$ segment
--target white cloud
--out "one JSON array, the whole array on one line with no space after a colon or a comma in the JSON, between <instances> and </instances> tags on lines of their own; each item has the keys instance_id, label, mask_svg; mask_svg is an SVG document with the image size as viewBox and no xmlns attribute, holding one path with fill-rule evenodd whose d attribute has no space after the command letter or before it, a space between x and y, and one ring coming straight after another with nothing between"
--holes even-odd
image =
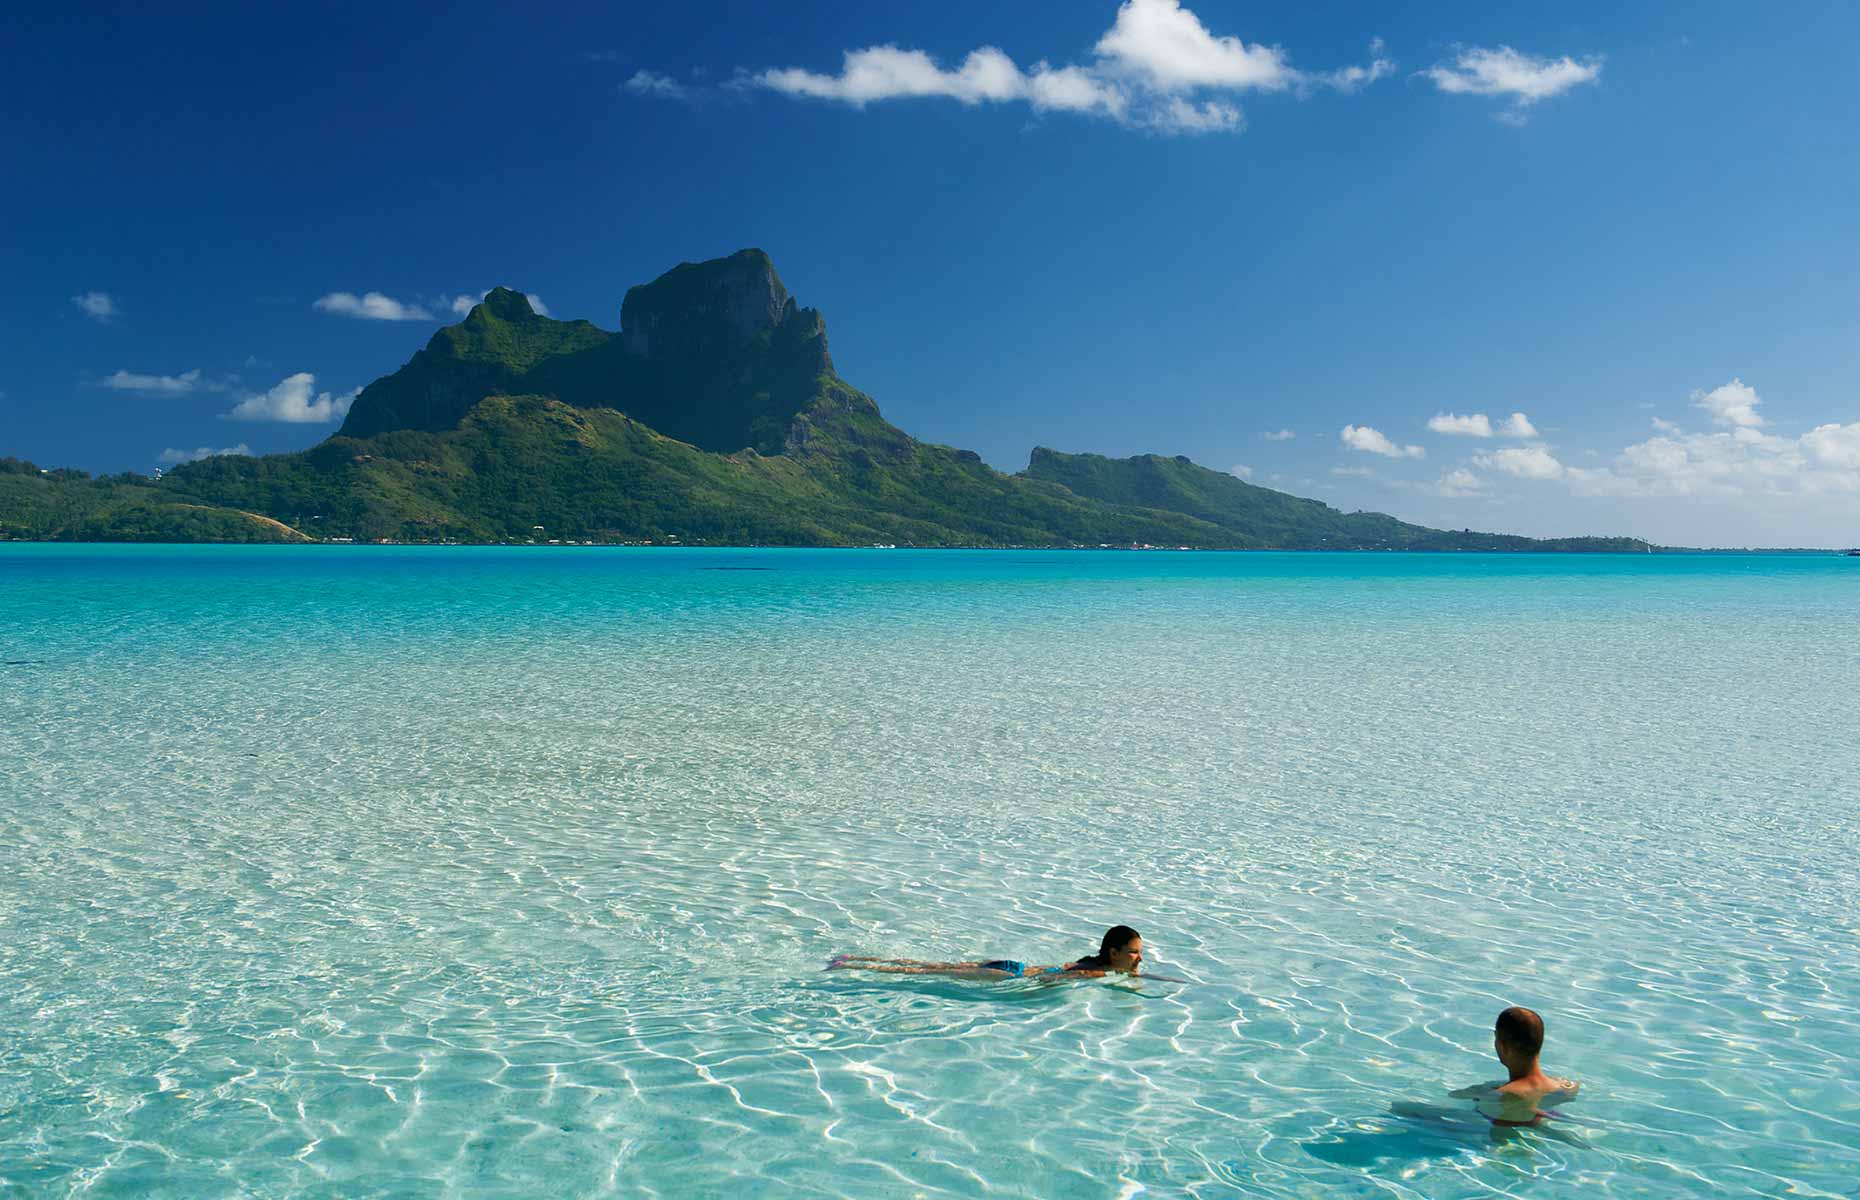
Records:
<instances>
[{"instance_id":1,"label":"white cloud","mask_svg":"<svg viewBox=\"0 0 1860 1200\"><path fill-rule=\"evenodd\" d=\"M249 395L225 415L230 419L295 423L327 423L341 420L347 413L360 389L334 397L328 392L314 393L315 376L307 371L288 376L267 392Z\"/></svg>"},{"instance_id":2,"label":"white cloud","mask_svg":"<svg viewBox=\"0 0 1860 1200\"><path fill-rule=\"evenodd\" d=\"M473 307L484 300L490 293L488 288L475 295L467 294L460 294L445 303L452 313L462 316L468 315ZM552 314L539 296L534 294L524 294L533 312L546 317Z\"/></svg>"},{"instance_id":3,"label":"white cloud","mask_svg":"<svg viewBox=\"0 0 1860 1200\"><path fill-rule=\"evenodd\" d=\"M217 456L249 456L252 452L244 442L232 447L217 449L202 447L191 450L169 448L162 450L158 456L158 461L165 464L176 464L190 462Z\"/></svg>"},{"instance_id":4,"label":"white cloud","mask_svg":"<svg viewBox=\"0 0 1860 1200\"><path fill-rule=\"evenodd\" d=\"M90 291L70 298L72 303L88 316L102 324L109 324L120 312L112 297L106 293L98 291Z\"/></svg>"},{"instance_id":5,"label":"white cloud","mask_svg":"<svg viewBox=\"0 0 1860 1200\"><path fill-rule=\"evenodd\" d=\"M1240 130L1245 125L1238 107L1212 100L1198 104L1179 97L1171 97L1165 104L1151 111L1144 122L1160 130L1172 132L1199 133Z\"/></svg>"},{"instance_id":6,"label":"white cloud","mask_svg":"<svg viewBox=\"0 0 1860 1200\"><path fill-rule=\"evenodd\" d=\"M370 292L358 296L352 293L338 292L328 294L313 302L314 309L334 314L363 319L398 321L434 319L431 313L419 305L400 302L378 292Z\"/></svg>"},{"instance_id":7,"label":"white cloud","mask_svg":"<svg viewBox=\"0 0 1860 1200\"><path fill-rule=\"evenodd\" d=\"M668 76L640 68L623 85L630 91L636 94L681 101L689 98L690 92L687 87Z\"/></svg>"},{"instance_id":8,"label":"white cloud","mask_svg":"<svg viewBox=\"0 0 1860 1200\"><path fill-rule=\"evenodd\" d=\"M1443 412L1429 418L1426 427L1437 433L1488 438L1494 435L1489 418L1483 414L1461 415Z\"/></svg>"},{"instance_id":9,"label":"white cloud","mask_svg":"<svg viewBox=\"0 0 1860 1200\"><path fill-rule=\"evenodd\" d=\"M1333 476L1370 478L1374 476L1374 472L1368 468L1354 467L1334 467L1329 471Z\"/></svg>"},{"instance_id":10,"label":"white cloud","mask_svg":"<svg viewBox=\"0 0 1860 1200\"><path fill-rule=\"evenodd\" d=\"M1497 426L1484 414L1475 413L1462 415L1442 412L1429 419L1426 426L1436 433L1487 438L1495 436L1522 438L1534 438L1538 432L1523 412L1514 412Z\"/></svg>"},{"instance_id":11,"label":"white cloud","mask_svg":"<svg viewBox=\"0 0 1860 1200\"><path fill-rule=\"evenodd\" d=\"M1425 456L1425 450L1417 445L1399 446L1373 427L1346 425L1340 433L1340 438L1345 445L1353 449L1394 458L1420 458Z\"/></svg>"},{"instance_id":12,"label":"white cloud","mask_svg":"<svg viewBox=\"0 0 1860 1200\"><path fill-rule=\"evenodd\" d=\"M1029 78L1029 97L1035 110L1059 111L1083 114L1099 114L1123 120L1128 107L1128 98L1123 90L1102 80L1086 69L1075 66L1053 68L1043 61L1036 64Z\"/></svg>"},{"instance_id":13,"label":"white cloud","mask_svg":"<svg viewBox=\"0 0 1860 1200\"><path fill-rule=\"evenodd\" d=\"M1296 435L1295 431L1289 428L1284 428L1274 431L1267 431L1263 435L1266 440L1273 441L1286 441L1294 439Z\"/></svg>"},{"instance_id":14,"label":"white cloud","mask_svg":"<svg viewBox=\"0 0 1860 1200\"><path fill-rule=\"evenodd\" d=\"M1662 497L1773 497L1860 493L1860 423L1819 425L1796 439L1770 435L1744 425L1725 432L1663 434L1625 448L1608 467L1590 470L1571 468L1568 474L1573 489L1580 495L1637 498Z\"/></svg>"},{"instance_id":15,"label":"white cloud","mask_svg":"<svg viewBox=\"0 0 1860 1200\"><path fill-rule=\"evenodd\" d=\"M1247 465L1235 464L1229 468L1229 473L1241 479L1251 479L1254 473L1254 468Z\"/></svg>"},{"instance_id":16,"label":"white cloud","mask_svg":"<svg viewBox=\"0 0 1860 1200\"><path fill-rule=\"evenodd\" d=\"M1729 427L1755 429L1763 427L1767 422L1754 411L1762 402L1753 388L1743 384L1740 379L1735 379L1709 392L1695 391L1692 396L1695 407L1705 410L1715 424Z\"/></svg>"},{"instance_id":17,"label":"white cloud","mask_svg":"<svg viewBox=\"0 0 1860 1200\"><path fill-rule=\"evenodd\" d=\"M1538 480L1558 479L1564 476L1566 469L1550 452L1542 447L1508 447L1477 456L1474 461L1477 465L1519 478Z\"/></svg>"},{"instance_id":18,"label":"white cloud","mask_svg":"<svg viewBox=\"0 0 1860 1200\"><path fill-rule=\"evenodd\" d=\"M1444 93L1507 96L1519 107L1527 106L1598 79L1602 66L1600 58L1589 58L1579 62L1567 56L1557 59L1530 56L1503 45L1494 48L1472 47L1461 50L1452 66L1438 65L1423 72ZM1513 123L1521 123L1521 114L1512 113Z\"/></svg>"},{"instance_id":19,"label":"white cloud","mask_svg":"<svg viewBox=\"0 0 1860 1200\"><path fill-rule=\"evenodd\" d=\"M970 105L1026 100L1037 111L1057 111L1103 115L1122 120L1128 116L1129 98L1124 87L1088 69L1076 66L1054 67L1042 60L1025 73L1000 49L987 45L969 54L957 69L944 69L926 52L886 45L845 52L839 75L824 75L796 68L765 71L753 77L753 82L792 96L845 102L861 108L870 102L902 98L945 97ZM1167 118L1148 117L1146 122L1161 125ZM1207 120L1199 109L1190 118Z\"/></svg>"},{"instance_id":20,"label":"white cloud","mask_svg":"<svg viewBox=\"0 0 1860 1200\"><path fill-rule=\"evenodd\" d=\"M1384 56L1385 44L1379 37L1372 40L1370 47L1371 62L1366 66L1352 65L1325 72L1301 75L1300 80L1307 90L1312 85L1331 87L1345 94L1360 91L1381 79L1393 74L1398 67L1395 61Z\"/></svg>"},{"instance_id":21,"label":"white cloud","mask_svg":"<svg viewBox=\"0 0 1860 1200\"><path fill-rule=\"evenodd\" d=\"M1498 429L1498 434L1503 437L1520 438L1534 438L1539 436L1538 431L1523 412L1513 412Z\"/></svg>"},{"instance_id":22,"label":"white cloud","mask_svg":"<svg viewBox=\"0 0 1860 1200\"><path fill-rule=\"evenodd\" d=\"M1816 466L1860 472L1860 421L1849 425L1827 424L1817 426L1799 439L1799 443Z\"/></svg>"},{"instance_id":23,"label":"white cloud","mask_svg":"<svg viewBox=\"0 0 1860 1200\"><path fill-rule=\"evenodd\" d=\"M1119 72L1136 76L1158 91L1183 91L1195 88L1282 90L1296 82L1296 73L1289 67L1283 49L1261 45L1248 46L1238 37L1216 36L1176 0L1127 0L1119 9L1113 26L1099 41L1094 49L1101 62Z\"/></svg>"},{"instance_id":24,"label":"white cloud","mask_svg":"<svg viewBox=\"0 0 1860 1200\"><path fill-rule=\"evenodd\" d=\"M1735 501L1720 519L1779 520L1787 512L1799 519L1805 505L1837 496L1849 507L1860 494L1860 422L1819 424L1796 438L1771 434L1757 410L1762 402L1755 389L1735 379L1719 388L1693 393L1693 405L1707 413L1719 428L1706 432L1688 433L1675 422L1653 417L1655 435L1625 447L1602 466L1588 467L1564 464L1544 446L1506 447L1475 456L1470 465L1520 480L1559 482L1577 497L1644 500ZM1445 496L1467 483L1454 471L1435 487ZM1825 510L1830 519L1852 508Z\"/></svg>"},{"instance_id":25,"label":"white cloud","mask_svg":"<svg viewBox=\"0 0 1860 1200\"><path fill-rule=\"evenodd\" d=\"M1124 0L1111 27L1096 43L1091 64L1055 66L1042 58L1025 71L1002 49L988 44L970 53L955 67L945 68L926 52L887 43L844 52L838 74L825 74L800 68L769 69L745 76L743 82L797 97L842 102L861 108L876 101L940 96L966 104L1025 102L1035 110L1099 115L1130 126L1172 133L1232 132L1244 127L1244 117L1235 104L1204 94L1297 89L1301 95L1319 86L1352 93L1395 71L1395 63L1381 56L1381 41L1372 42L1370 64L1307 74L1290 66L1284 50L1215 34L1177 0ZM627 86L658 95L679 84L642 70Z\"/></svg>"},{"instance_id":26,"label":"white cloud","mask_svg":"<svg viewBox=\"0 0 1860 1200\"><path fill-rule=\"evenodd\" d=\"M1028 97L1027 79L1005 53L989 45L970 53L958 69L943 70L927 52L884 45L844 53L841 73L834 77L797 68L764 71L756 79L765 86L792 95L841 101L861 107L872 101L912 97L949 97L970 105L986 100L998 102Z\"/></svg>"},{"instance_id":27,"label":"white cloud","mask_svg":"<svg viewBox=\"0 0 1860 1200\"><path fill-rule=\"evenodd\" d=\"M1462 498L1486 494L1489 484L1487 480L1464 468L1458 468L1441 476L1432 489L1436 494L1449 498Z\"/></svg>"},{"instance_id":28,"label":"white cloud","mask_svg":"<svg viewBox=\"0 0 1860 1200\"><path fill-rule=\"evenodd\" d=\"M194 369L177 376L154 375L119 370L102 380L101 386L111 389L161 395L182 395L191 393L201 387L201 370Z\"/></svg>"}]
</instances>

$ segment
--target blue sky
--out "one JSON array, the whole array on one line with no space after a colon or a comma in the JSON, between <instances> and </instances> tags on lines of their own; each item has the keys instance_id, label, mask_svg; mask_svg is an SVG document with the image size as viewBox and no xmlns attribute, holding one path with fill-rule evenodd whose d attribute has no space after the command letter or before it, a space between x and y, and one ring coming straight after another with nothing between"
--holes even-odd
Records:
<instances>
[{"instance_id":1,"label":"blue sky","mask_svg":"<svg viewBox=\"0 0 1860 1200\"><path fill-rule=\"evenodd\" d=\"M1388 4L1068 3L557 5L546 14L487 4L426 15L391 7L10 12L0 19L0 153L9 170L0 197L0 452L94 470L144 469L202 449L297 450L329 435L349 393L403 363L466 298L500 283L531 293L553 314L616 328L623 291L677 263L762 246L802 302L824 310L838 368L904 429L1018 471L1036 443L1074 451L1180 454L1285 490L1435 524L1544 534L1625 533L1699 545L1860 543L1860 74L1860 6L1835 2L1792 6Z\"/></svg>"}]
</instances>

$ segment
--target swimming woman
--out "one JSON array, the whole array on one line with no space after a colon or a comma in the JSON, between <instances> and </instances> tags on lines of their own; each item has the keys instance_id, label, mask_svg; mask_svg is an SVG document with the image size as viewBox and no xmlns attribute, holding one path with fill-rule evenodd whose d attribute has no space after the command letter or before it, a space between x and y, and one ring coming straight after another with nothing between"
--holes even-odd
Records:
<instances>
[{"instance_id":1,"label":"swimming woman","mask_svg":"<svg viewBox=\"0 0 1860 1200\"><path fill-rule=\"evenodd\" d=\"M939 962L840 955L828 962L827 970L856 969L886 973L947 975L980 979L1088 977L1100 977L1114 973L1138 976L1143 958L1143 942L1137 931L1128 926L1118 925L1104 932L1098 952L1062 965L1048 966L1031 966L1016 960L982 960L955 962Z\"/></svg>"}]
</instances>

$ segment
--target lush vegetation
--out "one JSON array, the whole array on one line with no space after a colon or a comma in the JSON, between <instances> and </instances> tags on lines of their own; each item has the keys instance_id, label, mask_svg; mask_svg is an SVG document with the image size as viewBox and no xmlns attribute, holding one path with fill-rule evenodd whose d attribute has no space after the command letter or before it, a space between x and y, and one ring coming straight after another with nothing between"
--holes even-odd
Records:
<instances>
[{"instance_id":1,"label":"lush vegetation","mask_svg":"<svg viewBox=\"0 0 1860 1200\"><path fill-rule=\"evenodd\" d=\"M292 526L322 536L404 540L524 541L545 539L750 544L1066 545L1111 540L1230 545L1241 543L1215 526L1176 514L1122 508L1075 497L1066 490L994 471L970 453L915 442L881 420L870 400L835 380L823 380L820 399L795 421L792 444L779 455L711 453L666 436L613 409L580 409L549 396L488 396L447 433L404 430L365 439L337 437L301 454L206 459L177 469L158 485L197 502L269 514Z\"/></svg>"},{"instance_id":2,"label":"lush vegetation","mask_svg":"<svg viewBox=\"0 0 1860 1200\"><path fill-rule=\"evenodd\" d=\"M1436 530L1403 522L1385 514L1369 512L1344 513L1326 504L1250 484L1230 474L1198 466L1186 458L1149 455L1117 460L1091 454L1066 455L1043 447L1034 449L1027 475L1062 485L1075 494L1115 504L1161 509L1182 513L1281 548L1525 551L1647 552L1648 544L1638 539L1583 537L1543 540L1511 535Z\"/></svg>"},{"instance_id":3,"label":"lush vegetation","mask_svg":"<svg viewBox=\"0 0 1860 1200\"><path fill-rule=\"evenodd\" d=\"M678 541L688 544L999 546L1183 545L1216 548L1645 550L1629 538L1556 541L1425 529L1377 513L1345 513L1173 458L1111 459L1039 449L1021 475L998 473L971 452L919 442L885 421L873 401L834 374L820 313L796 306L760 250L724 259L682 266L626 295L621 334L536 315L522 294L498 288L461 323L441 331L402 369L362 390L339 434L305 452L261 457L219 456L184 465L158 481L130 475L98 479L5 459L0 465L0 536L84 540L269 541L302 537L442 541Z\"/></svg>"},{"instance_id":4,"label":"lush vegetation","mask_svg":"<svg viewBox=\"0 0 1860 1200\"><path fill-rule=\"evenodd\" d=\"M401 369L368 385L356 398L339 433L359 438L405 429L440 431L451 429L486 395L524 390L523 377L538 364L569 360L599 349L613 338L587 321L560 322L537 316L523 294L497 287L457 325L443 328Z\"/></svg>"},{"instance_id":5,"label":"lush vegetation","mask_svg":"<svg viewBox=\"0 0 1860 1200\"><path fill-rule=\"evenodd\" d=\"M824 323L817 311L795 306L765 253L750 249L709 263L681 265L652 283L629 289L623 305L623 335L612 335L584 321L558 322L534 313L522 293L497 288L459 324L442 330L404 368L362 390L339 433L361 439L396 430L450 431L487 395L546 394L578 408L618 410L673 438L722 454L752 446L764 455L780 453L792 420L816 397L820 375L831 373Z\"/></svg>"},{"instance_id":6,"label":"lush vegetation","mask_svg":"<svg viewBox=\"0 0 1860 1200\"><path fill-rule=\"evenodd\" d=\"M305 540L303 536L264 516L195 501L144 476L126 475L95 478L73 469L45 470L16 458L0 458L0 539L26 538L38 540L182 542L284 542Z\"/></svg>"}]
</instances>

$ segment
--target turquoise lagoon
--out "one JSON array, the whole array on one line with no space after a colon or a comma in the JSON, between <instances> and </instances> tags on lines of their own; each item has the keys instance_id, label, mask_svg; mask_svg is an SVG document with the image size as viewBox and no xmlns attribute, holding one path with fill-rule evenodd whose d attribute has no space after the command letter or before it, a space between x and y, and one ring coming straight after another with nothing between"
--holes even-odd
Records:
<instances>
[{"instance_id":1,"label":"turquoise lagoon","mask_svg":"<svg viewBox=\"0 0 1860 1200\"><path fill-rule=\"evenodd\" d=\"M0 545L0 1193L36 1196L1532 1196L1853 1195L1860 1186L1860 562L1831 558L389 548L121 548ZM1025 987L823 974L832 952L1066 960L1116 921L1144 932L1153 967L1195 982ZM1547 1014L1546 1066L1585 1081L1564 1122L1497 1137L1446 1092L1494 1076L1489 1023L1510 1002Z\"/></svg>"}]
</instances>

